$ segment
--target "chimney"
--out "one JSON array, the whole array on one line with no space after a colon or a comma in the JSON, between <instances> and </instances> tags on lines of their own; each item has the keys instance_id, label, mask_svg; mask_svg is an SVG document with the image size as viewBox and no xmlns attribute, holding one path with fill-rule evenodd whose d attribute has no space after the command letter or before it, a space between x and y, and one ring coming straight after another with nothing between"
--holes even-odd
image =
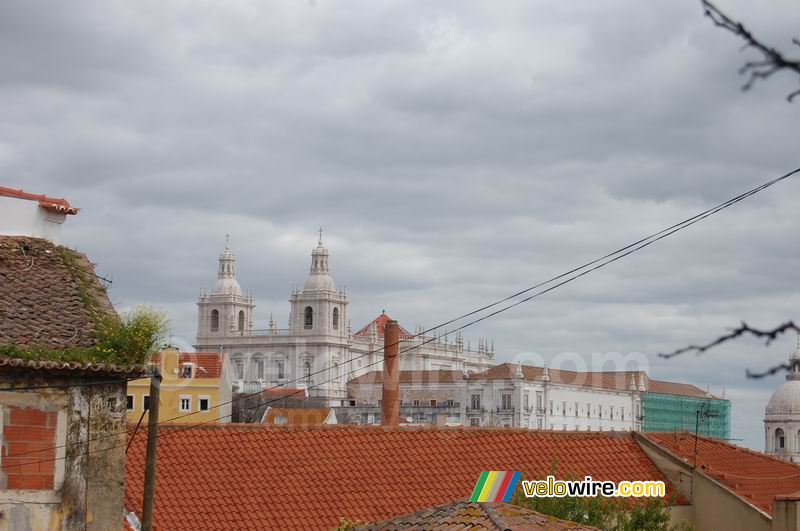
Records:
<instances>
[{"instance_id":1,"label":"chimney","mask_svg":"<svg viewBox=\"0 0 800 531\"><path fill-rule=\"evenodd\" d=\"M399 380L400 372L398 362L399 324L394 320L390 320L385 323L384 342L384 363L382 383L382 426L394 428L398 427L399 423Z\"/></svg>"}]
</instances>

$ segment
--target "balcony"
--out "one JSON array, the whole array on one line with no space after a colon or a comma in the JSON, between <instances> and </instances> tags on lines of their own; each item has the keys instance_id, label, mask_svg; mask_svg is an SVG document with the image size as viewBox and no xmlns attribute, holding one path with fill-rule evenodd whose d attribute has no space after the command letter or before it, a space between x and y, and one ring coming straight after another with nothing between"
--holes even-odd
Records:
<instances>
[{"instance_id":1,"label":"balcony","mask_svg":"<svg viewBox=\"0 0 800 531\"><path fill-rule=\"evenodd\" d=\"M516 408L512 407L509 408L497 407L495 413L500 416L510 416L514 415Z\"/></svg>"},{"instance_id":2,"label":"balcony","mask_svg":"<svg viewBox=\"0 0 800 531\"><path fill-rule=\"evenodd\" d=\"M466 407L466 414L469 415L481 415L485 413L485 409L480 407L478 408L472 408L468 407L467 409Z\"/></svg>"},{"instance_id":3,"label":"balcony","mask_svg":"<svg viewBox=\"0 0 800 531\"><path fill-rule=\"evenodd\" d=\"M537 407L536 410L536 414L540 416L543 416L545 413L545 408L541 407Z\"/></svg>"},{"instance_id":4,"label":"balcony","mask_svg":"<svg viewBox=\"0 0 800 531\"><path fill-rule=\"evenodd\" d=\"M290 333L290 329L276 329L254 329L239 331L237 335L246 336L288 336Z\"/></svg>"}]
</instances>

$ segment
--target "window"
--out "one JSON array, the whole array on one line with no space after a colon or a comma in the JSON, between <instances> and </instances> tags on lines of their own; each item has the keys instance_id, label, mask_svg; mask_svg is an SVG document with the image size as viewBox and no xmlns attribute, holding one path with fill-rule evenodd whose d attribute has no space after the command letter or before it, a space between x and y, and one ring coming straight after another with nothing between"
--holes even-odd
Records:
<instances>
[{"instance_id":1,"label":"window","mask_svg":"<svg viewBox=\"0 0 800 531\"><path fill-rule=\"evenodd\" d=\"M210 330L213 332L217 332L219 329L219 311L215 309L211 312Z\"/></svg>"},{"instance_id":2,"label":"window","mask_svg":"<svg viewBox=\"0 0 800 531\"><path fill-rule=\"evenodd\" d=\"M504 393L501 397L501 408L504 410L508 410L512 409L512 405L511 394L509 393Z\"/></svg>"},{"instance_id":3,"label":"window","mask_svg":"<svg viewBox=\"0 0 800 531\"><path fill-rule=\"evenodd\" d=\"M192 365L187 363L182 365L180 378L192 378Z\"/></svg>"},{"instance_id":4,"label":"window","mask_svg":"<svg viewBox=\"0 0 800 531\"><path fill-rule=\"evenodd\" d=\"M143 398L142 403L143 407L143 411L145 411L149 410L149 397L150 399L149 395L144 395Z\"/></svg>"},{"instance_id":5,"label":"window","mask_svg":"<svg viewBox=\"0 0 800 531\"><path fill-rule=\"evenodd\" d=\"M191 401L192 397L189 395L180 395L179 402L179 412L191 412Z\"/></svg>"},{"instance_id":6,"label":"window","mask_svg":"<svg viewBox=\"0 0 800 531\"><path fill-rule=\"evenodd\" d=\"M312 329L313 323L313 309L308 305L304 310L304 329Z\"/></svg>"},{"instance_id":7,"label":"window","mask_svg":"<svg viewBox=\"0 0 800 531\"><path fill-rule=\"evenodd\" d=\"M257 358L256 361L256 378L259 379L264 379L264 359L262 358Z\"/></svg>"},{"instance_id":8,"label":"window","mask_svg":"<svg viewBox=\"0 0 800 531\"><path fill-rule=\"evenodd\" d=\"M477 410L481 408L481 398L480 394L472 394L471 397L471 409Z\"/></svg>"},{"instance_id":9,"label":"window","mask_svg":"<svg viewBox=\"0 0 800 531\"><path fill-rule=\"evenodd\" d=\"M625 416L625 411L624 406L621 406L621 419L624 420Z\"/></svg>"},{"instance_id":10,"label":"window","mask_svg":"<svg viewBox=\"0 0 800 531\"><path fill-rule=\"evenodd\" d=\"M413 406L418 406L420 405L420 401L418 400L413 400L412 403Z\"/></svg>"},{"instance_id":11,"label":"window","mask_svg":"<svg viewBox=\"0 0 800 531\"><path fill-rule=\"evenodd\" d=\"M783 429L779 428L775 431L775 451L783 450L785 447L785 435Z\"/></svg>"},{"instance_id":12,"label":"window","mask_svg":"<svg viewBox=\"0 0 800 531\"><path fill-rule=\"evenodd\" d=\"M543 425L543 422L541 418L538 418L537 421L537 429L542 429Z\"/></svg>"},{"instance_id":13,"label":"window","mask_svg":"<svg viewBox=\"0 0 800 531\"><path fill-rule=\"evenodd\" d=\"M566 401L562 401L562 416L566 416L567 412L567 410Z\"/></svg>"},{"instance_id":14,"label":"window","mask_svg":"<svg viewBox=\"0 0 800 531\"><path fill-rule=\"evenodd\" d=\"M287 418L285 415L281 414L277 414L274 418L274 424L277 425L286 425L287 423Z\"/></svg>"},{"instance_id":15,"label":"window","mask_svg":"<svg viewBox=\"0 0 800 531\"><path fill-rule=\"evenodd\" d=\"M609 418L613 419L614 415L614 408L615 407L611 406L609 408Z\"/></svg>"},{"instance_id":16,"label":"window","mask_svg":"<svg viewBox=\"0 0 800 531\"><path fill-rule=\"evenodd\" d=\"M280 379L284 379L285 377L285 361L283 360L278 360L276 361L277 373L277 378Z\"/></svg>"},{"instance_id":17,"label":"window","mask_svg":"<svg viewBox=\"0 0 800 531\"><path fill-rule=\"evenodd\" d=\"M542 411L543 409L543 393L541 392L537 392L536 395L536 405L537 411Z\"/></svg>"},{"instance_id":18,"label":"window","mask_svg":"<svg viewBox=\"0 0 800 531\"><path fill-rule=\"evenodd\" d=\"M244 380L244 361L239 354L234 360L235 376L237 380Z\"/></svg>"},{"instance_id":19,"label":"window","mask_svg":"<svg viewBox=\"0 0 800 531\"><path fill-rule=\"evenodd\" d=\"M528 411L530 407L529 402L529 393L525 393L524 396L524 408Z\"/></svg>"},{"instance_id":20,"label":"window","mask_svg":"<svg viewBox=\"0 0 800 531\"><path fill-rule=\"evenodd\" d=\"M338 330L339 328L339 311L338 307L333 309L332 322L332 326L334 330Z\"/></svg>"},{"instance_id":21,"label":"window","mask_svg":"<svg viewBox=\"0 0 800 531\"><path fill-rule=\"evenodd\" d=\"M453 407L454 405L454 400L450 399L449 398L446 402L446 405L449 407Z\"/></svg>"},{"instance_id":22,"label":"window","mask_svg":"<svg viewBox=\"0 0 800 531\"><path fill-rule=\"evenodd\" d=\"M210 409L210 397L206 396L200 396L198 399L198 410L201 411L209 411Z\"/></svg>"},{"instance_id":23,"label":"window","mask_svg":"<svg viewBox=\"0 0 800 531\"><path fill-rule=\"evenodd\" d=\"M244 311L239 311L238 316L238 331L244 331L245 327L245 315Z\"/></svg>"},{"instance_id":24,"label":"window","mask_svg":"<svg viewBox=\"0 0 800 531\"><path fill-rule=\"evenodd\" d=\"M437 405L437 401L435 399L431 399L433 400L430 400L430 405L435 407Z\"/></svg>"},{"instance_id":25,"label":"window","mask_svg":"<svg viewBox=\"0 0 800 531\"><path fill-rule=\"evenodd\" d=\"M641 417L640 410L640 405L638 402L636 405L636 415L637 417Z\"/></svg>"},{"instance_id":26,"label":"window","mask_svg":"<svg viewBox=\"0 0 800 531\"><path fill-rule=\"evenodd\" d=\"M601 418L602 420L602 405L598 405L598 418Z\"/></svg>"},{"instance_id":27,"label":"window","mask_svg":"<svg viewBox=\"0 0 800 531\"><path fill-rule=\"evenodd\" d=\"M577 402L575 402L574 407L575 407L574 414L575 417L578 417L579 413L579 403Z\"/></svg>"},{"instance_id":28,"label":"window","mask_svg":"<svg viewBox=\"0 0 800 531\"><path fill-rule=\"evenodd\" d=\"M589 403L587 403L586 410L586 414L587 418L590 418L591 410L591 404Z\"/></svg>"},{"instance_id":29,"label":"window","mask_svg":"<svg viewBox=\"0 0 800 531\"><path fill-rule=\"evenodd\" d=\"M470 426L474 427L478 427L481 425L480 422L480 418L478 417L474 417L470 419Z\"/></svg>"},{"instance_id":30,"label":"window","mask_svg":"<svg viewBox=\"0 0 800 531\"><path fill-rule=\"evenodd\" d=\"M129 412L134 410L134 395L127 395L126 400L126 408Z\"/></svg>"}]
</instances>

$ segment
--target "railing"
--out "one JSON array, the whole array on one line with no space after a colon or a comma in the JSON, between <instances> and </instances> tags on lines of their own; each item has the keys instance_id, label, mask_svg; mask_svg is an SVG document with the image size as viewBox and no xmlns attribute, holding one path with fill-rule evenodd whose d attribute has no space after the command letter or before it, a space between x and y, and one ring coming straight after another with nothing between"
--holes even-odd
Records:
<instances>
[{"instance_id":1,"label":"railing","mask_svg":"<svg viewBox=\"0 0 800 531\"><path fill-rule=\"evenodd\" d=\"M469 415L473 415L482 414L486 411L485 410L484 408L472 408L468 407L467 409L466 407L466 413Z\"/></svg>"},{"instance_id":2,"label":"railing","mask_svg":"<svg viewBox=\"0 0 800 531\"><path fill-rule=\"evenodd\" d=\"M515 411L515 407L505 408L501 407L497 407L496 410L496 414L501 415L513 415Z\"/></svg>"},{"instance_id":3,"label":"railing","mask_svg":"<svg viewBox=\"0 0 800 531\"><path fill-rule=\"evenodd\" d=\"M290 335L290 329L252 329L248 330L239 331L238 334L244 336L273 336L277 335L282 336L286 336Z\"/></svg>"},{"instance_id":4,"label":"railing","mask_svg":"<svg viewBox=\"0 0 800 531\"><path fill-rule=\"evenodd\" d=\"M536 414L539 415L544 415L545 413L545 408L541 407L542 408L536 408Z\"/></svg>"}]
</instances>

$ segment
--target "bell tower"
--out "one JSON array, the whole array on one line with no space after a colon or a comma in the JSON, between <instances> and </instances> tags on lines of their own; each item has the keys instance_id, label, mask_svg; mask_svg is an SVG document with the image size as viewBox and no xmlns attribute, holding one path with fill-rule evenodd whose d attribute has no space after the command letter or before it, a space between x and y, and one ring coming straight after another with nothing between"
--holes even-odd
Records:
<instances>
[{"instance_id":1,"label":"bell tower","mask_svg":"<svg viewBox=\"0 0 800 531\"><path fill-rule=\"evenodd\" d=\"M252 313L254 306L252 295L243 295L241 288L236 278L236 270L235 257L230 247L229 240L229 235L226 235L226 245L219 257L218 277L210 293L201 293L198 302L198 322L197 345L215 344L215 338L244 335L252 328Z\"/></svg>"},{"instance_id":2,"label":"bell tower","mask_svg":"<svg viewBox=\"0 0 800 531\"><path fill-rule=\"evenodd\" d=\"M318 336L322 335L342 337L347 335L346 325L347 315L347 298L344 289L337 292L334 281L330 275L329 260L329 253L322 240L322 228L320 234L317 247L312 251L310 272L302 290L294 289L290 298L291 310L291 317L290 334L295 335L311 335Z\"/></svg>"}]
</instances>

